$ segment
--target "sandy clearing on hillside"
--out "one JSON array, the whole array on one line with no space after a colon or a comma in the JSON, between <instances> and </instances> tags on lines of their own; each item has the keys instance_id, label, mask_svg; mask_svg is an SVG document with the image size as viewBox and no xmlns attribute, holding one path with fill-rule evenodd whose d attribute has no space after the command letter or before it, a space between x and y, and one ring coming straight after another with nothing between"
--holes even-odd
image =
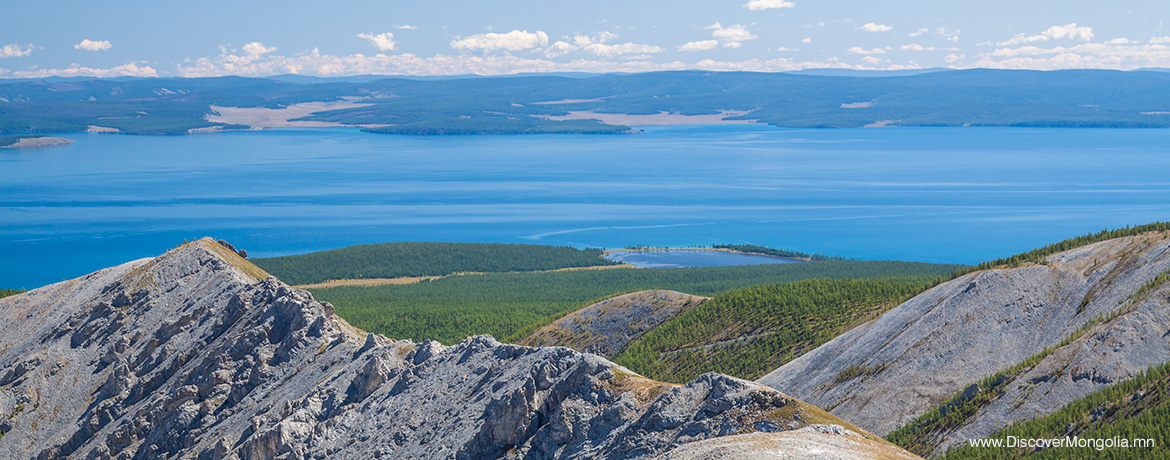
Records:
<instances>
[{"instance_id":1,"label":"sandy clearing on hillside","mask_svg":"<svg viewBox=\"0 0 1170 460\"><path fill-rule=\"evenodd\" d=\"M116 128L98 126L96 125L88 125L87 132L92 133L116 133L121 131Z\"/></svg>"},{"instance_id":2,"label":"sandy clearing on hillside","mask_svg":"<svg viewBox=\"0 0 1170 460\"><path fill-rule=\"evenodd\" d=\"M631 125L681 125L704 124L747 124L756 123L756 120L726 120L725 117L741 116L747 114L747 111L722 111L718 114L700 115L686 115L669 113L665 111L649 115L601 113L589 111L570 111L569 115L557 116L541 116L541 118L557 121L572 120L595 119L608 124Z\"/></svg>"},{"instance_id":3,"label":"sandy clearing on hillside","mask_svg":"<svg viewBox=\"0 0 1170 460\"><path fill-rule=\"evenodd\" d=\"M290 121L290 120L307 116L318 112L367 107L373 105L346 101L335 101L333 102L310 102L294 104L280 109L274 109L259 107L231 107L211 106L212 110L218 114L210 114L205 117L207 121L215 123L238 124L264 128L281 127L331 127L348 126L343 124L334 122L306 121Z\"/></svg>"}]
</instances>

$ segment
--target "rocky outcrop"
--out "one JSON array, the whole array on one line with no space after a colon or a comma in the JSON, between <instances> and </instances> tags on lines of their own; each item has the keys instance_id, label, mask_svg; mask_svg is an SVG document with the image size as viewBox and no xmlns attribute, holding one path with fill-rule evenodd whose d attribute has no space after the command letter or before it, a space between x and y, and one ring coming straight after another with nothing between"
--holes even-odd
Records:
<instances>
[{"instance_id":1,"label":"rocky outcrop","mask_svg":"<svg viewBox=\"0 0 1170 460\"><path fill-rule=\"evenodd\" d=\"M473 337L448 348L434 342L397 341L357 330L333 314L333 307L268 276L226 246L206 238L175 249L160 257L132 262L0 301L0 431L0 458L173 459L292 459L329 458L470 459L651 458L700 440L756 433L768 436L814 424L845 424L815 408L758 384L712 373L681 386L649 381L597 356L562 348L535 348L501 344L487 336ZM854 428L859 437L874 437Z\"/></svg>"},{"instance_id":2,"label":"rocky outcrop","mask_svg":"<svg viewBox=\"0 0 1170 460\"><path fill-rule=\"evenodd\" d=\"M655 460L785 460L799 458L815 458L819 460L907 460L921 458L878 440L869 439L836 425L815 425L784 433L768 434L758 433L716 438L688 444L660 456Z\"/></svg>"},{"instance_id":3,"label":"rocky outcrop","mask_svg":"<svg viewBox=\"0 0 1170 460\"><path fill-rule=\"evenodd\" d=\"M710 298L665 290L648 290L617 296L586 307L563 317L518 342L530 346L563 346L612 358L618 354L630 343L664 322L685 311L704 302Z\"/></svg>"},{"instance_id":4,"label":"rocky outcrop","mask_svg":"<svg viewBox=\"0 0 1170 460\"><path fill-rule=\"evenodd\" d=\"M1170 234L1152 233L1102 242L1049 256L1046 264L968 274L929 290L869 323L852 330L761 378L759 382L826 408L834 414L875 433L886 434L966 389L978 393L972 383L1040 353L1044 359L999 383L1004 392L963 423L940 434L936 454L965 439L984 437L1014 422L1048 414L1079 397L1132 376L1150 366L1170 360L1170 291L1167 286L1137 296L1144 285L1170 268ZM1072 342L1046 354L1041 352L1070 338ZM1085 331L1103 318L1110 319Z\"/></svg>"}]
</instances>

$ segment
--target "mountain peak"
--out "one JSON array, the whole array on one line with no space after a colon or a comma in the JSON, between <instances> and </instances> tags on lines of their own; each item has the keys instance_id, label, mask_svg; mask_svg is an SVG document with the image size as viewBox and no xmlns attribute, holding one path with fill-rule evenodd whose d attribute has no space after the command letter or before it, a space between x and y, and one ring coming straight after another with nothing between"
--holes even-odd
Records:
<instances>
[{"instance_id":1,"label":"mountain peak","mask_svg":"<svg viewBox=\"0 0 1170 460\"><path fill-rule=\"evenodd\" d=\"M680 386L648 380L598 356L560 347L536 348L503 344L488 336L474 336L447 348L436 342L396 340L357 330L333 314L333 307L283 283L248 262L229 245L207 238L177 247L158 257L130 262L82 277L0 300L0 319L10 326L0 333L0 458L388 458L652 458L689 443L714 438L753 434L772 435L816 424L836 424L880 444L876 438L802 402L755 383L711 373Z\"/></svg>"}]
</instances>

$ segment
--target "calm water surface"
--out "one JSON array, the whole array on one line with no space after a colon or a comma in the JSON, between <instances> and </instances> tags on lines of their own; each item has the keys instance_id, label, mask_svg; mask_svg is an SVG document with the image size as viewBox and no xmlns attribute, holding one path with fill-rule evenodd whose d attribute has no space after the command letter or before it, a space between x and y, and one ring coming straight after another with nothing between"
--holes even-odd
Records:
<instances>
[{"instance_id":1,"label":"calm water surface","mask_svg":"<svg viewBox=\"0 0 1170 460\"><path fill-rule=\"evenodd\" d=\"M1170 220L1170 130L923 128L825 130L778 129L762 126L647 127L640 135L592 136L561 135L416 137L366 134L350 129L297 129L168 137L68 134L77 144L44 150L0 151L0 287L35 287L136 258L153 256L188 239L210 235L228 240L257 256L272 256L386 241L475 241L608 247L746 243L856 258L975 263L1103 228Z\"/></svg>"}]
</instances>

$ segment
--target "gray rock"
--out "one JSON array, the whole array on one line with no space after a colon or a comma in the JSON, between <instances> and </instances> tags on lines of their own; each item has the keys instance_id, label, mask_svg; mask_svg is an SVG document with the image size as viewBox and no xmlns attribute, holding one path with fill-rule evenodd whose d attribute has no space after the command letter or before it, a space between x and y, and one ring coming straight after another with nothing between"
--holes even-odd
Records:
<instances>
[{"instance_id":1,"label":"gray rock","mask_svg":"<svg viewBox=\"0 0 1170 460\"><path fill-rule=\"evenodd\" d=\"M0 415L6 432L0 440L0 459L34 458L123 459L297 459L320 458L479 459L650 458L689 443L718 437L802 427L823 412L764 386L722 375L708 373L681 387L647 380L600 357L560 347L536 348L502 344L487 336L472 337L448 348L434 342L398 341L357 330L333 314L333 307L268 276L217 241L206 239L179 247L157 258L139 260L0 301Z\"/></svg>"}]
</instances>

